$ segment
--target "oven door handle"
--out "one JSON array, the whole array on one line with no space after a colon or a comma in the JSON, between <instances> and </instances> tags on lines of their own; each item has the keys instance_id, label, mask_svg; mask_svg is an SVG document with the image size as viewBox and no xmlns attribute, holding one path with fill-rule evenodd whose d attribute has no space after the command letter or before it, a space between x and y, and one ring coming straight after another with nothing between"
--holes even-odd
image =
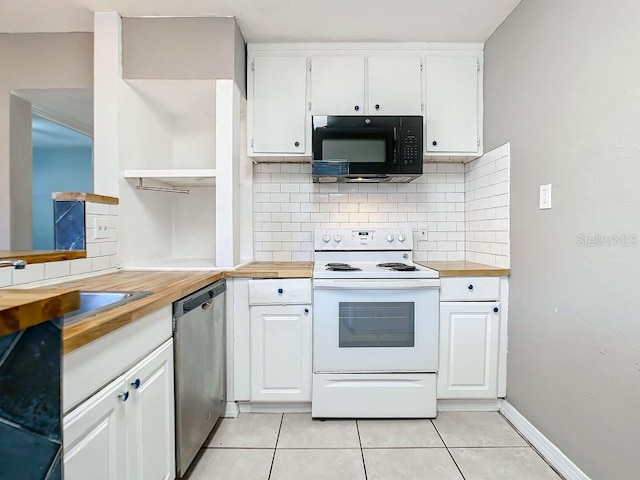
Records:
<instances>
[{"instance_id":1,"label":"oven door handle","mask_svg":"<svg viewBox=\"0 0 640 480\"><path fill-rule=\"evenodd\" d=\"M439 279L419 279L397 280L384 279L350 280L339 280L317 279L313 281L313 288L318 290L323 289L338 289L361 290L407 290L431 288L439 288L440 284Z\"/></svg>"}]
</instances>

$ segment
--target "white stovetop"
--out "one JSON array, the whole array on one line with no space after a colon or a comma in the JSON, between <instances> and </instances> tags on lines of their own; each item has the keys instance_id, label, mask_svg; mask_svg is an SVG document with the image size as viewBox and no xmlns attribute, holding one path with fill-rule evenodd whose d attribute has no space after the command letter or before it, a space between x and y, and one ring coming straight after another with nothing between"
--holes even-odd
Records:
<instances>
[{"instance_id":1,"label":"white stovetop","mask_svg":"<svg viewBox=\"0 0 640 480\"><path fill-rule=\"evenodd\" d=\"M350 261L337 260L336 263L349 263L350 265L362 269L359 271L328 271L325 264L332 261L316 260L314 265L313 278L334 279L381 279L434 278L439 278L439 273L435 270L420 266L406 260L385 260L378 261ZM404 263L411 266L415 266L418 270L414 271L396 271L386 268L376 267L377 263L392 261L400 263Z\"/></svg>"}]
</instances>

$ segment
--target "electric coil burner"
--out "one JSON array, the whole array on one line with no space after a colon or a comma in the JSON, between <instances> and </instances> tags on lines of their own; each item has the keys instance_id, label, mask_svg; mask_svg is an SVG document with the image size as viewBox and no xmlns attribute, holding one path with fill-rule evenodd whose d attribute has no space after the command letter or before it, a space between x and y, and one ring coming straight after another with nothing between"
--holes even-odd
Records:
<instances>
[{"instance_id":1,"label":"electric coil burner","mask_svg":"<svg viewBox=\"0 0 640 480\"><path fill-rule=\"evenodd\" d=\"M438 366L439 276L437 271L412 263L412 230L403 228L385 229L352 228L348 229L315 230L315 263L313 275L314 303L313 336L313 384L312 417L369 418L430 418L436 416L436 374Z\"/></svg>"}]
</instances>

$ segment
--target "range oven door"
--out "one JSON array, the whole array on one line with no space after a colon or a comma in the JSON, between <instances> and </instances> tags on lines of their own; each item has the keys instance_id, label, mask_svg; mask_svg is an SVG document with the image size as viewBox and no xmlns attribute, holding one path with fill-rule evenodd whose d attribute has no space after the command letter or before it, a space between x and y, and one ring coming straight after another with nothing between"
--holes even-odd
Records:
<instances>
[{"instance_id":1,"label":"range oven door","mask_svg":"<svg viewBox=\"0 0 640 480\"><path fill-rule=\"evenodd\" d=\"M402 280L386 279L369 279L365 280L314 280L313 359L313 369L315 373L332 372L354 373L375 372L436 372L438 363L439 280L422 279Z\"/></svg>"}]
</instances>

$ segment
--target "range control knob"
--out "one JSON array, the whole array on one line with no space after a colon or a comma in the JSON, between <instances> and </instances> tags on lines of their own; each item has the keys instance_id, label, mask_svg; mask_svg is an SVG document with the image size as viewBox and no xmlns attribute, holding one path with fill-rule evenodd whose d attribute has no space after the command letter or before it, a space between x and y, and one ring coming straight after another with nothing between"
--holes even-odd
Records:
<instances>
[{"instance_id":1,"label":"range control knob","mask_svg":"<svg viewBox=\"0 0 640 480\"><path fill-rule=\"evenodd\" d=\"M335 242L337 243L341 242L342 238L343 237L339 234L336 234L334 237Z\"/></svg>"},{"instance_id":2,"label":"range control knob","mask_svg":"<svg viewBox=\"0 0 640 480\"><path fill-rule=\"evenodd\" d=\"M401 234L399 234L398 239L400 242L404 242L406 239L405 235Z\"/></svg>"},{"instance_id":3,"label":"range control knob","mask_svg":"<svg viewBox=\"0 0 640 480\"><path fill-rule=\"evenodd\" d=\"M329 243L331 239L331 236L327 234L326 233L323 237L323 241L326 243Z\"/></svg>"},{"instance_id":4,"label":"range control knob","mask_svg":"<svg viewBox=\"0 0 640 480\"><path fill-rule=\"evenodd\" d=\"M393 242L395 237L394 236L393 234L388 234L387 237L387 241L389 242Z\"/></svg>"}]
</instances>

